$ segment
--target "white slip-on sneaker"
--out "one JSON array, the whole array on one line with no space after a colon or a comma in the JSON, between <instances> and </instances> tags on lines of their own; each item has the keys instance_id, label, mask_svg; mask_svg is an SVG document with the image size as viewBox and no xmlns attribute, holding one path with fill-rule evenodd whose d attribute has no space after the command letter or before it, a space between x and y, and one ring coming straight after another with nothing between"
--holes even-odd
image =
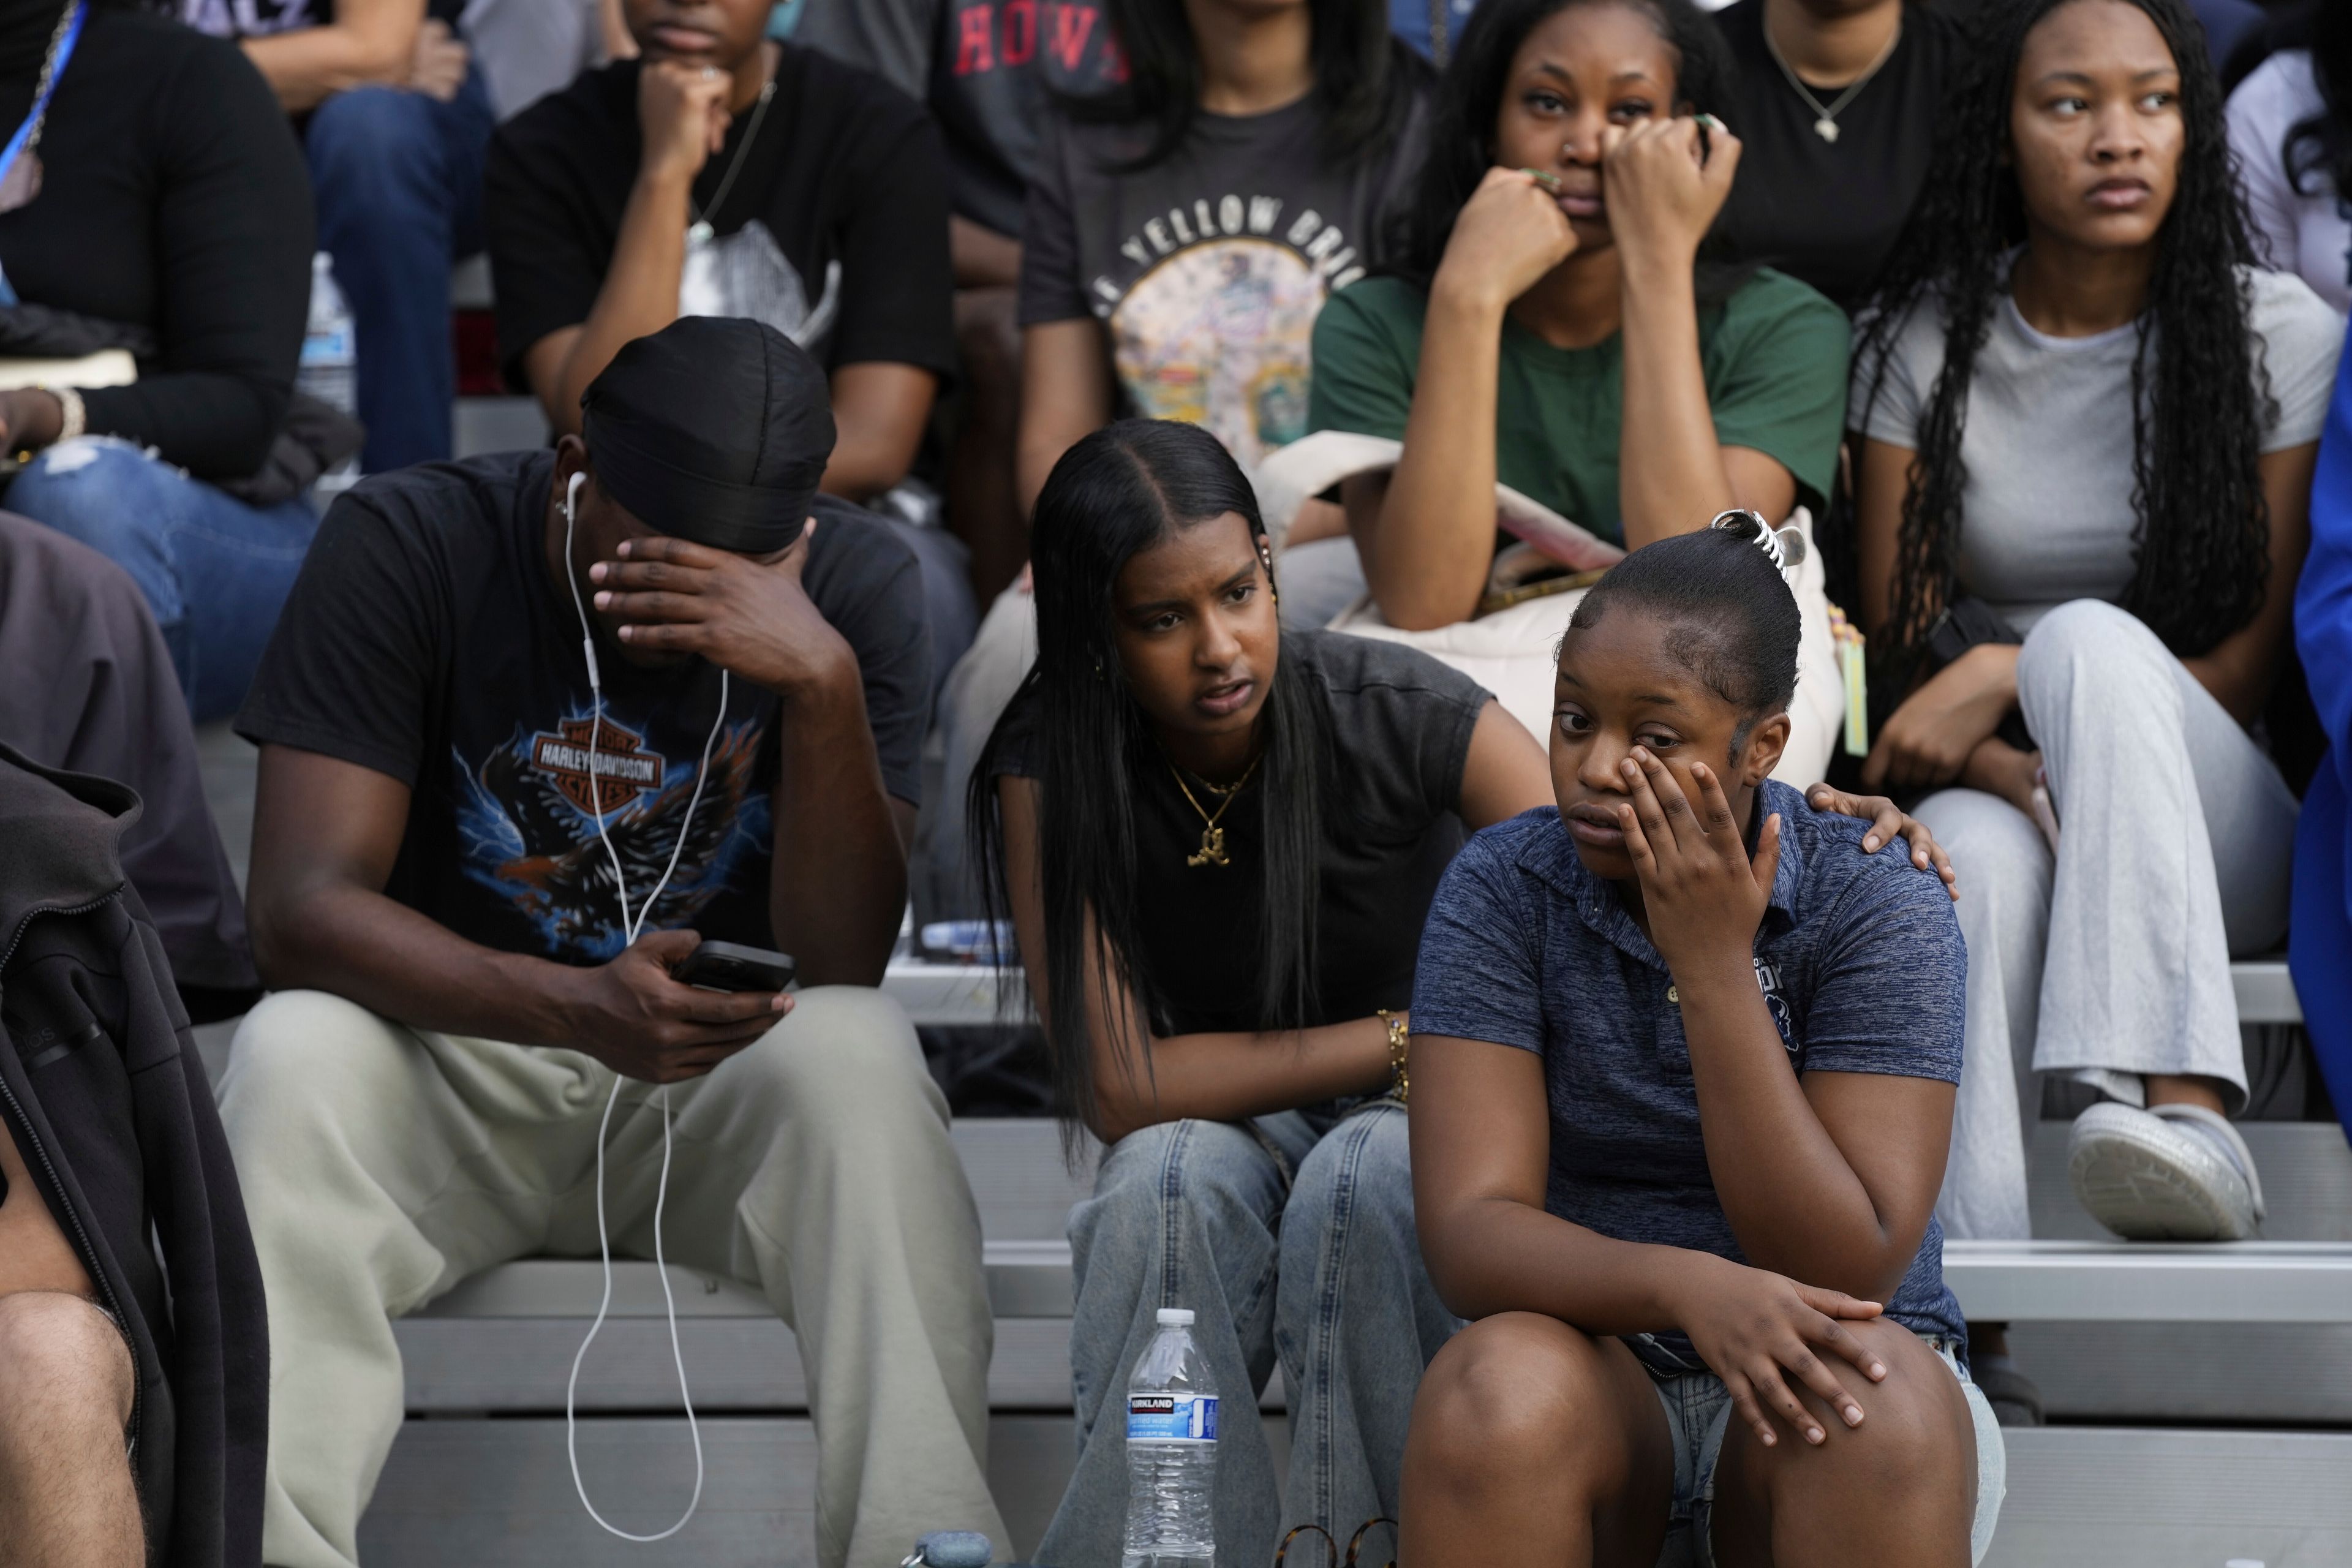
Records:
<instances>
[{"instance_id":1,"label":"white slip-on sneaker","mask_svg":"<svg viewBox=\"0 0 2352 1568\"><path fill-rule=\"evenodd\" d=\"M2116 1102L2102 1102L2084 1110L2073 1124L2069 1150L2069 1175L2083 1207L2110 1231L2130 1240L2242 1240L2253 1237L2264 1211L2259 1181L2249 1149L2227 1119L2201 1107L2172 1103L2144 1110Z\"/></svg>"}]
</instances>

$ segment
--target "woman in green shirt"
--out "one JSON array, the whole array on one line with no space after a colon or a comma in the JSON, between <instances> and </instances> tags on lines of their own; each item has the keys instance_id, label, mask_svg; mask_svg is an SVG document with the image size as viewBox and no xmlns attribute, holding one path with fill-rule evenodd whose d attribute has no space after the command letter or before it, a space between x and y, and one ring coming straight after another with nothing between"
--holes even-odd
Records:
<instances>
[{"instance_id":1,"label":"woman in green shirt","mask_svg":"<svg viewBox=\"0 0 2352 1568\"><path fill-rule=\"evenodd\" d=\"M1391 473L1350 478L1341 491L1370 592L1390 626L1418 631L1465 620L1476 610L1495 552L1497 479L1628 549L1697 528L1727 508L1746 508L1779 521L1801 503L1819 509L1833 479L1842 426L1849 333L1843 314L1812 289L1777 273L1700 262L1700 247L1728 194L1741 151L1736 136L1697 110L1722 101L1726 68L1712 25L1686 0L1486 0L1440 88L1434 134L1401 267L1337 294L1314 330L1310 426L1402 439L1402 456Z\"/></svg>"}]
</instances>

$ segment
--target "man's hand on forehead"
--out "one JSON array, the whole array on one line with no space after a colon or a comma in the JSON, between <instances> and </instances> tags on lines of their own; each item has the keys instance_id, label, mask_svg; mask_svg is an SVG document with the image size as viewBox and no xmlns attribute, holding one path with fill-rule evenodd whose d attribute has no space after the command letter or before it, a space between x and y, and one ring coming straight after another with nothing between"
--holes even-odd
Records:
<instances>
[{"instance_id":1,"label":"man's hand on forehead","mask_svg":"<svg viewBox=\"0 0 2352 1568\"><path fill-rule=\"evenodd\" d=\"M594 607L627 648L697 655L788 700L841 685L860 689L853 651L808 598L802 578L816 521L811 518L795 542L776 558L765 562L663 534L638 536L618 545L619 559L596 563L590 569Z\"/></svg>"}]
</instances>

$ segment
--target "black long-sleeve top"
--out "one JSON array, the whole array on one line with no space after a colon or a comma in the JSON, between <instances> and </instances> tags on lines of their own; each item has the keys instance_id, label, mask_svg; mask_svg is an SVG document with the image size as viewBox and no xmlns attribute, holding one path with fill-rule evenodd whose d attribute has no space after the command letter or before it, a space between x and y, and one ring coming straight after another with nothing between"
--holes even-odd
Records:
<instances>
[{"instance_id":1,"label":"black long-sleeve top","mask_svg":"<svg viewBox=\"0 0 2352 1568\"><path fill-rule=\"evenodd\" d=\"M305 329L314 226L307 171L290 126L263 79L234 43L207 37L170 20L102 2L94 5L50 105L38 153L46 169L42 191L28 205L0 215L0 267L21 300L152 329L161 346L134 385L85 391L89 430L137 441L201 478L241 479L261 468L286 412ZM0 22L0 142L27 114L57 10L17 3Z\"/></svg>"}]
</instances>

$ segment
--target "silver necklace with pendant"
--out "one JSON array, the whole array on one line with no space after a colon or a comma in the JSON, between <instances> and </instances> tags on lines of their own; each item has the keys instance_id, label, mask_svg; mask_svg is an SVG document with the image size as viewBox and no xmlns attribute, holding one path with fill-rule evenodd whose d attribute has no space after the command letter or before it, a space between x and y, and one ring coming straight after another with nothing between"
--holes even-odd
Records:
<instances>
[{"instance_id":1,"label":"silver necklace with pendant","mask_svg":"<svg viewBox=\"0 0 2352 1568\"><path fill-rule=\"evenodd\" d=\"M709 205L709 213L715 216L719 210L740 171L747 153L756 138L775 89L775 79L772 74L762 86L752 116ZM689 195L689 207L693 216L686 234L689 244L709 244L714 237L713 225Z\"/></svg>"},{"instance_id":2,"label":"silver necklace with pendant","mask_svg":"<svg viewBox=\"0 0 2352 1568\"><path fill-rule=\"evenodd\" d=\"M1759 18L1769 52L1791 87L1816 115L1812 129L1824 142L1835 144L1841 132L1835 118L1858 96L1889 60L1902 38L1902 23L1898 13L1896 28L1877 58L1829 104L1824 105L1798 76L1782 54L1772 35L1769 16Z\"/></svg>"}]
</instances>

